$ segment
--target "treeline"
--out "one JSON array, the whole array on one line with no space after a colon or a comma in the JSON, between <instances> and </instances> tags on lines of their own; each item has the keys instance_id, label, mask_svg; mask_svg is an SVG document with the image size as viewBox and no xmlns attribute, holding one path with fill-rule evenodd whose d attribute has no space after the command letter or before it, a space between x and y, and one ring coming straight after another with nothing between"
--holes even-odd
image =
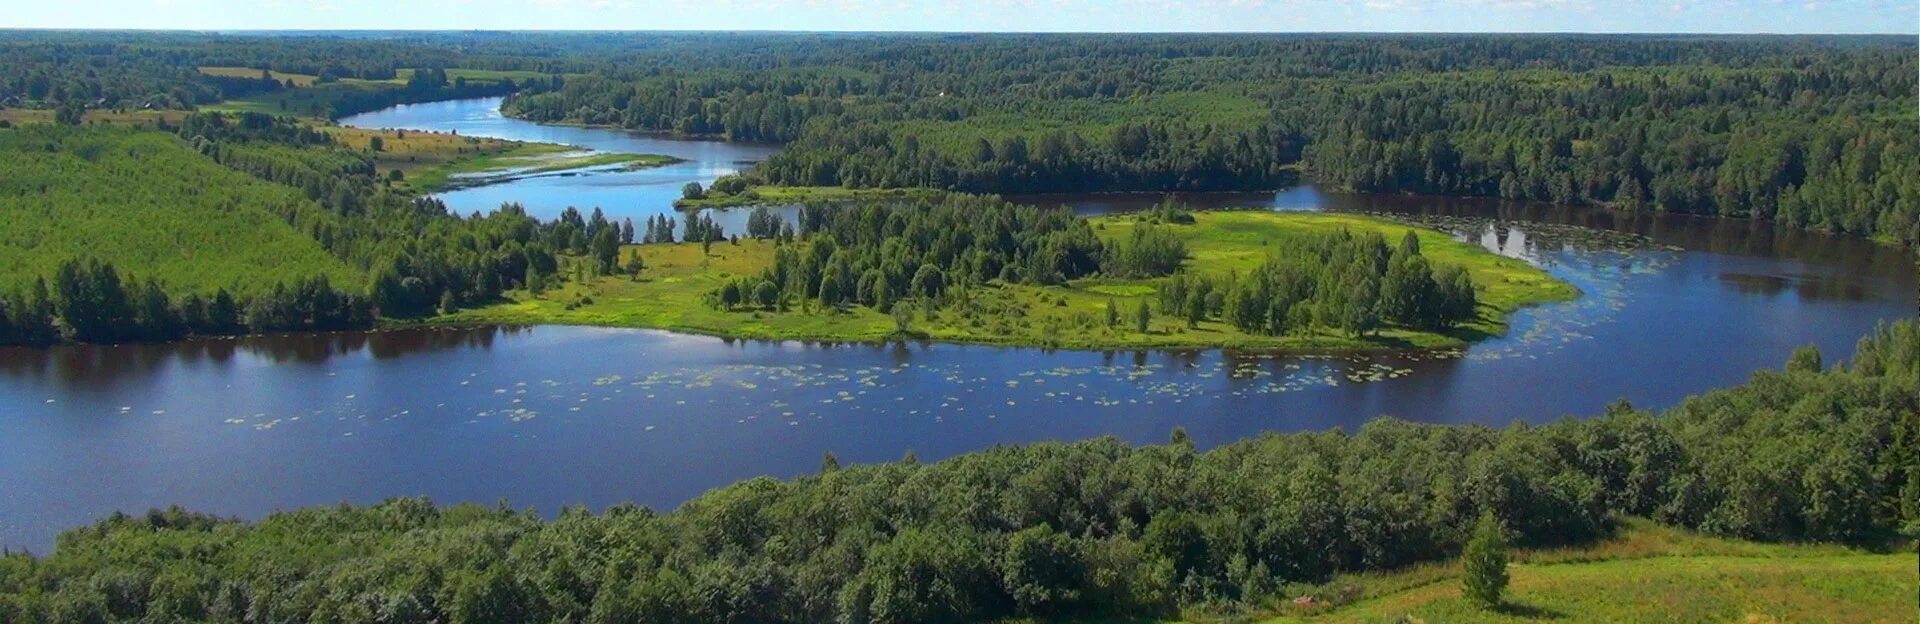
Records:
<instances>
[{"instance_id":1,"label":"treeline","mask_svg":"<svg viewBox=\"0 0 1920 624\"><path fill-rule=\"evenodd\" d=\"M230 257L272 257L283 250L232 247L292 243L247 232L225 232L210 240L170 238L206 228L164 220L149 202L197 206L164 219L219 219L256 212L291 226L290 239L305 236L335 262L288 266L285 273L225 280L191 273L195 263L169 265L168 279L125 280L113 266L69 263L83 279L65 281L69 267L40 275L45 288L33 287L34 270L0 287L9 320L6 342L45 344L52 341L113 342L266 331L323 330L370 326L375 318L414 318L495 301L505 290L562 280L560 254L590 256L604 272L632 229L611 223L597 210L590 220L575 210L544 224L514 204L485 215L456 216L437 200L393 191L377 173L369 155L336 145L327 134L265 114L193 114L172 129L179 137L109 128L38 128L10 130L0 143L6 160L86 163L84 169L136 187L105 195L107 201L134 204L126 214L175 244L154 249L123 231L68 231L101 218L97 206L72 206L83 199L72 185L100 184L108 178L74 177L58 166L0 184L1 198L27 209L4 229L51 245L35 255L60 249L70 258L106 257L104 249L130 249L164 258L199 257L216 264ZM210 200L190 186L214 179L230 188L246 185L205 174L226 173L218 164L270 183ZM360 279L328 279L328 272Z\"/></svg>"},{"instance_id":2,"label":"treeline","mask_svg":"<svg viewBox=\"0 0 1920 624\"><path fill-rule=\"evenodd\" d=\"M1229 612L1261 609L1308 591L1339 574L1391 569L1457 555L1483 512L1493 514L1509 540L1528 548L1580 544L1606 536L1622 516L1643 516L1674 526L1747 539L1877 544L1920 518L1920 327L1906 320L1865 337L1852 363L1826 369L1812 349L1797 352L1784 371L1760 371L1744 386L1707 393L1658 416L1617 403L1595 418L1503 427L1427 425L1382 418L1353 431L1269 434L1200 452L1177 429L1168 445L1133 447L1112 439L997 447L926 465L913 460L843 468L829 454L818 474L783 481L761 477L707 493L666 514L622 504L599 514L568 507L553 521L505 507L436 507L422 499L395 499L372 507L327 506L277 513L251 524L173 509L110 517L65 534L45 558L17 554L0 558L0 619L55 623L114 620L384 622L796 622L905 623L985 621L1020 616L1042 618L1175 616L1183 607Z\"/></svg>"},{"instance_id":3,"label":"treeline","mask_svg":"<svg viewBox=\"0 0 1920 624\"><path fill-rule=\"evenodd\" d=\"M1318 120L1310 125L1323 129L1305 156L1316 175L1331 184L1362 190L1478 195L1569 203L1600 203L1620 208L1759 219L1858 235L1881 235L1908 243L1920 239L1920 140L1909 112L1888 109L1890 91L1913 89L1911 77L1898 78L1895 60L1862 53L1837 53L1799 61L1804 67L1739 70L1706 66L1519 77L1495 73L1413 77L1391 83L1358 86L1315 103L1279 105L1275 115Z\"/></svg>"},{"instance_id":4,"label":"treeline","mask_svg":"<svg viewBox=\"0 0 1920 624\"><path fill-rule=\"evenodd\" d=\"M62 342L109 343L174 340L188 336L213 336L292 331L327 331L368 328L373 322L372 308L362 295L335 289L324 274L277 285L242 301L222 287L209 296L191 292L175 300L157 281L124 277L113 265L96 260L63 263L50 284L43 277L23 292L0 298L0 345L44 346Z\"/></svg>"},{"instance_id":5,"label":"treeline","mask_svg":"<svg viewBox=\"0 0 1920 624\"><path fill-rule=\"evenodd\" d=\"M994 197L947 195L936 201L897 205L885 202L805 206L798 217L798 242L777 247L773 265L759 278L727 285L736 293L755 293L768 283L782 302L791 299L828 309L843 305L864 305L887 311L898 301L914 297L929 303L940 301L950 285L982 284L997 279L1015 283L1057 284L1098 271L1106 249L1087 223L1064 208L1047 209L1016 205ZM748 297L728 297L724 286L716 295L715 302L728 307ZM763 219L760 229L763 235L775 224ZM779 222L779 233L784 237L789 227Z\"/></svg>"},{"instance_id":6,"label":"treeline","mask_svg":"<svg viewBox=\"0 0 1920 624\"><path fill-rule=\"evenodd\" d=\"M1277 36L1273 35L915 35L796 38L767 34L676 42L633 53L591 75L513 97L507 110L521 117L789 143L752 173L771 184L936 188L980 192L1266 189L1290 184L1298 165L1333 186L1367 190L1480 195L1755 218L1907 241L1920 238L1920 144L1910 100L1920 68L1899 38L1508 35Z\"/></svg>"},{"instance_id":7,"label":"treeline","mask_svg":"<svg viewBox=\"0 0 1920 624\"><path fill-rule=\"evenodd\" d=\"M104 108L190 109L228 99L283 89L289 85L268 79L201 74L199 67L241 67L314 76L324 83L340 79L393 80L406 68L463 68L557 73L583 71L615 50L616 42L602 36L567 37L501 33L347 33L291 36L115 31L16 31L0 44L0 107L33 106L52 108L68 103ZM558 54L563 47L578 52L578 56Z\"/></svg>"},{"instance_id":8,"label":"treeline","mask_svg":"<svg viewBox=\"0 0 1920 624\"><path fill-rule=\"evenodd\" d=\"M1387 325L1429 330L1445 329L1477 318L1477 296L1466 270L1454 265L1432 266L1420 252L1418 237L1411 230L1391 249L1379 234L1356 235L1345 231L1313 235L1275 248L1257 269L1247 274L1212 276L1177 273L1156 288L1162 313L1186 319L1190 326L1215 317L1249 333L1281 336L1297 329L1315 326L1339 329L1355 336L1371 333Z\"/></svg>"}]
</instances>

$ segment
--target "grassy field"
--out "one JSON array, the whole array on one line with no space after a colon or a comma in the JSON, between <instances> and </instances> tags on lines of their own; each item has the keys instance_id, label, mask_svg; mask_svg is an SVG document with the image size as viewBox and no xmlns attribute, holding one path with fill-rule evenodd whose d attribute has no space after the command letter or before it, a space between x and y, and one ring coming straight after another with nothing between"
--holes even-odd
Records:
<instances>
[{"instance_id":1,"label":"grassy field","mask_svg":"<svg viewBox=\"0 0 1920 624\"><path fill-rule=\"evenodd\" d=\"M18 289L36 277L51 275L62 261L89 256L108 261L141 278L158 278L174 290L209 292L221 286L245 294L269 288L276 282L325 273L336 286L353 288L364 278L323 250L317 242L286 224L268 207L308 201L297 190L264 182L211 161L171 134L115 128L72 129L43 126L0 131L0 220L0 290Z\"/></svg>"},{"instance_id":2,"label":"grassy field","mask_svg":"<svg viewBox=\"0 0 1920 624\"><path fill-rule=\"evenodd\" d=\"M507 177L620 164L636 168L678 163L676 158L658 155L583 153L577 148L555 144L522 142L431 132L354 128L332 125L316 118L307 121L333 137L341 146L371 154L380 173L400 169L404 178L397 186L405 191L426 194L460 186L498 182ZM85 124L145 127L157 127L160 123L179 124L190 112L173 110L89 110L84 117ZM16 126L53 124L53 110L20 109L0 109L0 119ZM380 152L371 150L374 137L382 142ZM461 181L456 176L476 178Z\"/></svg>"},{"instance_id":3,"label":"grassy field","mask_svg":"<svg viewBox=\"0 0 1920 624\"><path fill-rule=\"evenodd\" d=\"M237 78L257 78L263 73L261 69L245 67L234 67L204 66L197 68L199 72L204 75ZM267 73L271 78L284 84L290 81L293 86L300 87L310 87L315 83L317 76L309 74L300 74L271 71Z\"/></svg>"},{"instance_id":4,"label":"grassy field","mask_svg":"<svg viewBox=\"0 0 1920 624\"><path fill-rule=\"evenodd\" d=\"M188 115L188 111L175 110L115 109L93 109L85 112L82 117L82 122L86 124L98 124L132 126L156 127L162 122L169 124L177 124ZM50 124L55 122L55 111L51 109L39 109L6 108L0 110L0 119L12 125Z\"/></svg>"},{"instance_id":5,"label":"grassy field","mask_svg":"<svg viewBox=\"0 0 1920 624\"><path fill-rule=\"evenodd\" d=\"M321 125L320 129L330 135L342 146L372 154L377 169L382 175L391 170L402 170L406 188L423 193L439 190L447 181L447 177L455 173L486 170L485 166L474 164L512 157L533 157L570 151L568 147L559 145L524 143L497 139L462 136L446 133L368 129ZM378 137L382 144L380 152L371 151L372 140Z\"/></svg>"},{"instance_id":6,"label":"grassy field","mask_svg":"<svg viewBox=\"0 0 1920 624\"><path fill-rule=\"evenodd\" d=\"M975 290L970 297L934 311L916 308L909 323L910 335L938 341L1089 349L1211 347L1316 350L1451 346L1504 329L1503 316L1523 305L1576 298L1577 290L1520 261L1499 257L1437 231L1419 230L1424 252L1437 261L1467 266L1482 296L1481 320L1446 334L1391 329L1374 336L1354 338L1328 332L1277 337L1248 334L1216 320L1189 329L1183 321L1156 314L1147 333L1134 331L1130 315L1137 302L1154 297L1154 281L1087 279L1063 287L993 284ZM624 277L605 277L568 285L536 296L516 292L508 302L435 319L443 323L567 324L653 328L755 339L879 341L898 335L895 318L864 306L836 311L721 311L704 304L703 296L733 277L757 275L772 262L773 242L743 240L738 244L718 243L705 255L698 244L631 245L623 253L641 255L647 268L638 282ZM1409 226L1357 216L1255 212L1199 212L1197 224L1180 228L1194 255L1190 269L1203 272L1243 271L1260 261L1266 242L1298 234L1341 229L1382 231L1394 239ZM1102 237L1122 237L1133 224L1129 216L1095 219ZM1105 325L1107 302L1118 302L1125 320L1115 329Z\"/></svg>"},{"instance_id":7,"label":"grassy field","mask_svg":"<svg viewBox=\"0 0 1920 624\"><path fill-rule=\"evenodd\" d=\"M856 189L840 187L770 186L755 186L740 194L730 195L713 193L701 199L680 199L675 202L676 207L685 209L738 207L761 205L785 205L821 201L827 202L884 199L914 200L935 198L942 192L931 189L912 188L898 189Z\"/></svg>"},{"instance_id":8,"label":"grassy field","mask_svg":"<svg viewBox=\"0 0 1920 624\"><path fill-rule=\"evenodd\" d=\"M1506 606L1490 611L1473 606L1461 597L1461 569L1457 563L1422 566L1394 572L1350 576L1299 592L1318 601L1309 605L1283 604L1265 622L1272 624L1404 622L1458 623L1553 622L1637 623L1641 622L1848 623L1908 623L1920 621L1920 607L1916 607L1915 555L1910 550L1878 553L1836 546L1764 544L1707 537L1632 519L1613 540L1573 550L1516 551Z\"/></svg>"},{"instance_id":9,"label":"grassy field","mask_svg":"<svg viewBox=\"0 0 1920 624\"><path fill-rule=\"evenodd\" d=\"M394 84L384 81L371 81L355 79L343 79L334 82L234 99L204 107L205 111L252 112L303 117L324 117L337 101L353 93L393 88Z\"/></svg>"}]
</instances>

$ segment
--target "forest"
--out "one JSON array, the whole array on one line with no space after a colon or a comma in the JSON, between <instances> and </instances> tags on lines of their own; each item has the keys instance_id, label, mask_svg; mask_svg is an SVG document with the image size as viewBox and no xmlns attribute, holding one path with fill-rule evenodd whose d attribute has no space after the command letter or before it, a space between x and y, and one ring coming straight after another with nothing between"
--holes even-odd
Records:
<instances>
[{"instance_id":1,"label":"forest","mask_svg":"<svg viewBox=\"0 0 1920 624\"><path fill-rule=\"evenodd\" d=\"M749 215L749 237L778 242L771 265L759 274L730 280L709 294L709 303L726 310L749 309L785 311L794 303L827 311L852 304L891 314L895 306L909 303L930 310L965 301L969 288L991 284L1057 286L1091 276L1139 280L1172 276L1153 284L1161 314L1185 320L1190 328L1210 319L1222 319L1245 333L1278 336L1311 327L1334 328L1358 337L1389 325L1426 330L1443 330L1479 317L1475 288L1465 268L1450 264L1434 266L1421 253L1418 234L1408 229L1392 247L1379 232L1330 231L1275 238L1262 246L1264 261L1247 273L1185 271L1190 254L1182 237L1172 231L1197 222L1192 213L1170 201L1144 214L1123 241L1098 236L1092 222L1065 209L1022 206L989 197L951 195L939 202L857 202L803 206L797 230L763 207ZM689 212L686 241L711 242L725 237ZM673 243L673 221L649 222L642 243ZM1108 325L1117 326L1123 315L1142 326L1145 308L1123 312L1117 299L1107 301Z\"/></svg>"},{"instance_id":2,"label":"forest","mask_svg":"<svg viewBox=\"0 0 1920 624\"><path fill-rule=\"evenodd\" d=\"M1591 418L1497 428L1376 420L1357 430L1268 434L1201 452L1177 429L1164 445L1131 446L1112 439L997 447L927 464L910 455L895 463L842 467L829 453L817 474L789 480L758 478L707 493L668 513L625 504L596 513L570 507L553 520L505 506L437 506L423 498L299 509L245 522L175 509L113 516L66 533L46 556L0 556L0 620L57 623L103 621L503 622L963 622L1023 616L1043 618L1173 615L1185 608L1259 612L1337 574L1399 568L1458 554L1482 513L1491 513L1505 538L1522 547L1576 545L1602 539L1633 517L1745 540L1880 544L1920 521L1920 323L1902 320L1863 338L1852 361L1830 366L1812 348L1797 351L1782 370L1758 371L1745 385L1712 391L1656 415L1619 402Z\"/></svg>"},{"instance_id":3,"label":"forest","mask_svg":"<svg viewBox=\"0 0 1920 624\"><path fill-rule=\"evenodd\" d=\"M437 200L391 191L365 152L340 148L329 135L293 121L257 113L201 113L161 130L41 125L0 130L0 158L20 165L0 185L0 205L23 212L0 227L8 242L0 254L14 269L0 288L0 345L171 339L185 336L370 327L376 318L411 319L491 301L506 289L557 276L557 254L585 255L602 231L620 240L621 229L597 213L591 223L579 214L544 224L511 204L485 215L453 215Z\"/></svg>"},{"instance_id":4,"label":"forest","mask_svg":"<svg viewBox=\"0 0 1920 624\"><path fill-rule=\"evenodd\" d=\"M679 46L637 51L557 89L527 88L510 101L508 112L537 121L561 121L787 143L782 152L750 172L755 181L773 185L932 188L991 193L1157 190L1264 190L1290 185L1303 174L1330 186L1357 190L1475 195L1783 221L1791 225L1912 242L1920 225L1920 144L1911 102L1917 68L1907 42L1898 38L1578 36L1495 36L1009 35L762 37L676 41Z\"/></svg>"},{"instance_id":5,"label":"forest","mask_svg":"<svg viewBox=\"0 0 1920 624\"><path fill-rule=\"evenodd\" d=\"M1258 268L1243 277L1232 273L1220 277L1179 274L1156 289L1162 313L1185 319L1191 325L1219 316L1246 333L1282 335L1294 329L1316 325L1339 329L1355 335L1373 332L1388 324L1424 329L1444 329L1476 318L1478 304L1474 286L1466 271L1455 264L1433 267L1421 253L1418 236L1409 230L1391 249L1379 234L1357 235L1345 231L1310 237L1290 245L1279 245ZM1135 234L1151 231L1142 227Z\"/></svg>"},{"instance_id":6,"label":"forest","mask_svg":"<svg viewBox=\"0 0 1920 624\"><path fill-rule=\"evenodd\" d=\"M804 242L776 249L773 264L759 278L725 285L717 295L717 303L731 307L741 297L728 297L726 292L756 292L762 284L770 285L780 300L789 297L818 304L823 310L852 303L890 312L894 301L916 298L933 306L943 299L948 284L982 284L997 279L1013 283L1058 284L1096 272L1107 251L1087 222L1063 208L1046 209L1014 205L998 198L954 195L940 202L897 205L886 202L807 206L800 214L797 232ZM749 232L770 239L786 229L763 216Z\"/></svg>"}]
</instances>

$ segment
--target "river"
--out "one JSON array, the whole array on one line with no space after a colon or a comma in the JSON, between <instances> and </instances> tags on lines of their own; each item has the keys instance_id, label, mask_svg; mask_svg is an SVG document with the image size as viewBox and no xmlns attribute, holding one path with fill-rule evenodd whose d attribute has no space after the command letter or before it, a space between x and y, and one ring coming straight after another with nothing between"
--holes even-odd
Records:
<instances>
[{"instance_id":1,"label":"river","mask_svg":"<svg viewBox=\"0 0 1920 624\"><path fill-rule=\"evenodd\" d=\"M1113 436L1136 443L1160 442L1178 425L1204 447L1266 432L1353 428L1383 413L1425 422L1502 425L1597 413L1616 398L1654 409L1781 364L1793 347L1814 343L1836 362L1878 322L1914 315L1915 274L1907 252L1870 243L1747 223L1484 200L1324 193L1305 187L1278 193L1198 195L1186 200L1206 206L1383 213L1433 221L1500 253L1532 261L1584 290L1581 300L1521 311L1507 334L1454 353L1397 353L1336 357L1288 357L1214 351L1105 353L932 344L852 345L746 342L654 331L559 327L442 329L268 337L149 345L0 349L0 544L46 552L58 532L110 513L170 505L249 518L299 506L422 494L440 502L509 502L552 512L562 505L604 506L630 501L665 509L713 487L756 476L788 477L815 470L827 450L846 462L895 461L910 451L929 461L996 444ZM498 116L496 99L408 106L351 118L345 123L570 143L595 149L673 154L692 162L643 172L540 177L444 194L463 213L514 199L547 216L569 205L637 219L663 213L686 180L705 182L766 156L768 147L669 140L608 130L541 126ZM1019 198L1093 213L1137 209L1156 197L1102 195Z\"/></svg>"}]
</instances>

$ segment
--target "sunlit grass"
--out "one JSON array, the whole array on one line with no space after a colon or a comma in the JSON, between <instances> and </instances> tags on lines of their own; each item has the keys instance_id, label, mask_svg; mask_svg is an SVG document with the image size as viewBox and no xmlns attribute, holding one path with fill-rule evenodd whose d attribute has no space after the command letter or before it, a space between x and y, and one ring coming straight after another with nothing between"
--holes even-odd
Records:
<instances>
[{"instance_id":1,"label":"sunlit grass","mask_svg":"<svg viewBox=\"0 0 1920 624\"><path fill-rule=\"evenodd\" d=\"M1082 279L1061 287L995 283L977 287L948 305L931 311L909 302L908 336L952 342L1100 349L1202 347L1321 350L1393 347L1443 347L1504 329L1503 316L1521 305L1576 298L1577 290L1522 262L1497 256L1438 232L1370 218L1339 215L1217 212L1201 213L1193 226L1178 226L1194 251L1189 270L1211 273L1249 270L1264 259L1266 246L1290 236L1343 229L1379 231L1395 239L1408 228L1420 232L1424 251L1436 261L1463 265L1482 291L1481 319L1447 334L1388 327L1375 335L1352 337L1325 328L1280 337L1249 334L1216 320L1193 326L1155 311L1147 332L1136 331L1133 312L1142 301L1153 307L1155 280ZM804 309L799 301L787 312L768 310L717 311L703 297L732 278L760 275L771 264L774 242L743 240L737 244L718 242L707 256L696 243L629 246L624 254L639 254L647 267L639 281L620 276L594 278L534 296L524 292L510 293L510 301L437 319L441 322L493 322L523 324L569 324L657 328L753 339L876 341L898 336L895 317L859 306L836 310ZM1096 218L1101 236L1120 237L1134 224L1129 216ZM1108 325L1108 305L1119 308L1119 323Z\"/></svg>"},{"instance_id":2,"label":"sunlit grass","mask_svg":"<svg viewBox=\"0 0 1920 624\"><path fill-rule=\"evenodd\" d=\"M1294 588L1294 595L1316 596L1317 605L1280 604L1271 624L1370 622L1431 622L1464 623L1549 621L1572 622L1799 622L1886 623L1920 621L1914 598L1914 555L1909 552L1886 554L1830 545L1765 544L1709 537L1632 519L1614 539L1582 548L1516 552L1506 606L1493 610L1480 609L1461 598L1459 565L1452 563L1424 565L1403 570L1344 576L1321 586ZM1326 597L1344 593L1359 597L1350 603L1326 602Z\"/></svg>"}]
</instances>

